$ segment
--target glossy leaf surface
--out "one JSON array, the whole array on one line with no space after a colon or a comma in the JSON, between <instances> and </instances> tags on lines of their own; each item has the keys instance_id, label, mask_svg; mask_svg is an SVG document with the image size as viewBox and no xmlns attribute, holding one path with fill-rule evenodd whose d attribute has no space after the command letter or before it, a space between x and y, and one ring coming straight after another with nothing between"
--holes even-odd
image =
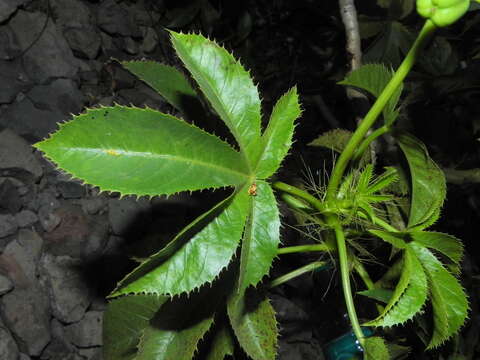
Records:
<instances>
[{"instance_id":1,"label":"glossy leaf surface","mask_svg":"<svg viewBox=\"0 0 480 360\"><path fill-rule=\"evenodd\" d=\"M255 286L268 272L271 266L272 261L277 254L277 250L280 239L279 228L280 230L280 222L279 213L274 194L269 184L263 181L257 181L257 187L256 196L249 196L250 208L242 242L239 288L241 292L250 285Z\"/></svg>"},{"instance_id":2,"label":"glossy leaf surface","mask_svg":"<svg viewBox=\"0 0 480 360\"><path fill-rule=\"evenodd\" d=\"M458 281L428 249L412 241L410 245L421 262L427 275L430 288L430 297L433 309L434 325L433 333L428 348L433 348L442 344L459 330L464 323L468 313L468 303L466 295L462 287Z\"/></svg>"},{"instance_id":3,"label":"glossy leaf surface","mask_svg":"<svg viewBox=\"0 0 480 360\"><path fill-rule=\"evenodd\" d=\"M118 105L114 107L91 109L69 122L60 125L60 129L49 138L35 145L51 160L64 170L87 183L97 186L103 191L117 191L124 195L131 194L142 196L167 195L182 191L238 185L246 180L246 166L239 153L235 151L227 144L202 130L176 118L150 109L129 108Z\"/></svg>"},{"instance_id":4,"label":"glossy leaf surface","mask_svg":"<svg viewBox=\"0 0 480 360\"><path fill-rule=\"evenodd\" d=\"M256 171L256 177L260 179L264 179L272 175L279 167L281 162L284 158L291 147L294 128L294 121L300 116L301 112L298 100L297 88L292 88L278 100L274 107L267 127L262 136L262 144L263 150L261 153Z\"/></svg>"},{"instance_id":5,"label":"glossy leaf surface","mask_svg":"<svg viewBox=\"0 0 480 360\"><path fill-rule=\"evenodd\" d=\"M141 60L143 61L125 61L121 62L122 66L131 72L154 89L172 105L180 111L185 111L185 107L190 103L196 99L197 94L184 75L178 70L170 66L153 61Z\"/></svg>"},{"instance_id":6,"label":"glossy leaf surface","mask_svg":"<svg viewBox=\"0 0 480 360\"><path fill-rule=\"evenodd\" d=\"M143 330L148 326L149 321L163 304L169 299L166 297L160 297L153 295L146 295L142 294L137 296L127 296L113 300L108 304L107 309L104 315L103 328L103 355L106 360L134 360Z\"/></svg>"},{"instance_id":7,"label":"glossy leaf surface","mask_svg":"<svg viewBox=\"0 0 480 360\"><path fill-rule=\"evenodd\" d=\"M249 194L244 190L238 195L233 195L199 218L180 232L174 240L163 249L143 263L119 283L118 287L111 296L117 296L132 293L149 293L173 295L191 291L208 282L212 282L229 263L239 243L244 227L247 215ZM192 237L192 230L195 231L197 226L206 225Z\"/></svg>"},{"instance_id":8,"label":"glossy leaf surface","mask_svg":"<svg viewBox=\"0 0 480 360\"><path fill-rule=\"evenodd\" d=\"M223 48L214 42L207 39L200 35L176 33L171 31L171 39L177 54L198 84L201 90L217 113L231 131L239 145L240 149L246 153L248 159L252 160L258 152L260 135L260 113L261 107L258 91L249 74L234 57Z\"/></svg>"},{"instance_id":9,"label":"glossy leaf surface","mask_svg":"<svg viewBox=\"0 0 480 360\"><path fill-rule=\"evenodd\" d=\"M412 199L408 225L409 228L417 228L422 229L430 225L438 216L439 210L442 206L446 195L446 188L445 177L442 171L430 157L424 144L412 135L405 133L401 133L396 138L401 148L407 159L411 174Z\"/></svg>"},{"instance_id":10,"label":"glossy leaf surface","mask_svg":"<svg viewBox=\"0 0 480 360\"><path fill-rule=\"evenodd\" d=\"M401 276L389 301L381 315L376 319L368 323L368 325L381 326L391 326L403 323L410 319L421 310L427 299L427 278L420 262L417 258L413 251L407 248L404 253L404 263Z\"/></svg>"},{"instance_id":11,"label":"glossy leaf surface","mask_svg":"<svg viewBox=\"0 0 480 360\"><path fill-rule=\"evenodd\" d=\"M276 351L278 331L275 316L274 310L268 300L268 298L255 289L248 289L246 292L236 293L228 300L228 314L233 329L240 344L247 354L254 360L274 360L276 356Z\"/></svg>"}]
</instances>

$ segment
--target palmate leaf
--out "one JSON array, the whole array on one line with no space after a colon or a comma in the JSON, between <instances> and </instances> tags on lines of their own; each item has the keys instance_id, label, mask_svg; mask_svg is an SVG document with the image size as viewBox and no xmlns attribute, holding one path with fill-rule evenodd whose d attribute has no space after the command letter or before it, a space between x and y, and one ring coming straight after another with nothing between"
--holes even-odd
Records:
<instances>
[{"instance_id":1,"label":"palmate leaf","mask_svg":"<svg viewBox=\"0 0 480 360\"><path fill-rule=\"evenodd\" d=\"M241 150L251 162L258 157L260 146L261 106L258 91L249 74L227 51L214 42L207 39L200 35L175 33L171 31L171 39L176 52L199 86L202 92L209 101L211 105L233 134Z\"/></svg>"},{"instance_id":2,"label":"palmate leaf","mask_svg":"<svg viewBox=\"0 0 480 360\"><path fill-rule=\"evenodd\" d=\"M424 269L427 275L430 289L430 298L432 303L434 322L434 327L432 337L428 346L429 349L439 346L447 340L458 331L464 323L468 314L468 302L467 297L462 287L458 281L443 265L432 253L429 249L416 242L408 244L421 262Z\"/></svg>"},{"instance_id":3,"label":"palmate leaf","mask_svg":"<svg viewBox=\"0 0 480 360\"><path fill-rule=\"evenodd\" d=\"M274 360L276 356L277 338L278 332L274 309L269 302L266 296L256 289L251 288L244 292L236 292L229 298L227 306L229 319L235 334L241 346L250 357L254 360Z\"/></svg>"},{"instance_id":4,"label":"palmate leaf","mask_svg":"<svg viewBox=\"0 0 480 360\"><path fill-rule=\"evenodd\" d=\"M185 112L187 106L196 101L197 94L186 78L180 71L173 67L153 61L141 60L143 61L125 61L121 62L122 66L131 72L155 90L171 104L180 111Z\"/></svg>"},{"instance_id":5,"label":"palmate leaf","mask_svg":"<svg viewBox=\"0 0 480 360\"><path fill-rule=\"evenodd\" d=\"M298 96L296 86L281 97L274 106L268 125L262 136L262 150L255 173L258 179L264 179L270 177L279 167L281 162L291 147L294 128L294 121L300 116L301 112L298 100Z\"/></svg>"},{"instance_id":6,"label":"palmate leaf","mask_svg":"<svg viewBox=\"0 0 480 360\"><path fill-rule=\"evenodd\" d=\"M89 184L97 185L102 191L116 191L123 195L132 194L140 196L168 195L181 191L239 185L248 180L246 164L241 156L226 143L196 127L174 117L149 109L130 108L118 106L88 110L71 121L60 125L60 129L49 138L34 145L62 169Z\"/></svg>"},{"instance_id":7,"label":"palmate leaf","mask_svg":"<svg viewBox=\"0 0 480 360\"><path fill-rule=\"evenodd\" d=\"M244 188L238 195L234 194L197 219L178 234L174 240L163 249L144 262L122 280L115 291L111 295L112 297L132 293L149 293L175 295L184 292L189 292L207 282L212 282L229 263L237 248L244 228L247 215L249 196ZM199 232L197 229L204 226ZM198 232L192 236L194 231Z\"/></svg>"},{"instance_id":8,"label":"palmate leaf","mask_svg":"<svg viewBox=\"0 0 480 360\"><path fill-rule=\"evenodd\" d=\"M255 286L268 272L274 258L277 254L277 250L280 239L279 229L280 225L279 213L274 194L269 184L263 181L256 182L257 190L257 196L249 196L250 208L246 225L242 241L240 268L239 291L243 291L250 285Z\"/></svg>"},{"instance_id":9,"label":"palmate leaf","mask_svg":"<svg viewBox=\"0 0 480 360\"><path fill-rule=\"evenodd\" d=\"M127 296L112 300L108 305L104 315L103 328L103 355L105 360L134 360L143 330L147 327L150 320L158 310L168 299L167 297L161 297L154 295L147 295L144 294L136 296Z\"/></svg>"},{"instance_id":10,"label":"palmate leaf","mask_svg":"<svg viewBox=\"0 0 480 360\"><path fill-rule=\"evenodd\" d=\"M415 228L421 230L427 227L437 220L446 195L446 186L445 177L442 171L430 157L424 144L412 135L405 133L401 133L396 136L397 141L406 157L409 165L411 176L411 186L412 198L408 226L411 229Z\"/></svg>"}]
</instances>

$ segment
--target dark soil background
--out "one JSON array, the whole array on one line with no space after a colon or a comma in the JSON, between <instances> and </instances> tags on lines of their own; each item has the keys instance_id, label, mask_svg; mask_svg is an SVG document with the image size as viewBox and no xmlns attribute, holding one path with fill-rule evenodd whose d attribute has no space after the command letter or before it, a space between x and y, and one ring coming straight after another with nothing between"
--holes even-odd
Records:
<instances>
[{"instance_id":1,"label":"dark soil background","mask_svg":"<svg viewBox=\"0 0 480 360\"><path fill-rule=\"evenodd\" d=\"M101 324L106 295L132 265L127 256L141 256L161 245L201 212L226 195L222 192L185 194L166 199L142 200L120 199L114 194L100 194L94 189L82 186L58 171L29 146L54 131L59 123L91 106L119 104L145 106L172 113L173 109L155 92L129 74L115 60L148 58L181 67L171 48L165 28L203 33L226 47L251 71L263 99L264 122L277 98L296 84L304 111L296 129L294 146L277 178L290 183L322 179L333 164L331 151L307 145L322 133L335 128L355 129L356 119L368 106L368 100L352 101L338 83L349 71L350 56L345 49L345 32L336 1L284 0L231 1L225 0L172 1L133 0L0 0L0 360L54 359L59 360L101 359ZM480 169L480 11L471 11L456 25L440 30L407 80L399 128L410 131L426 143L432 157L447 172L448 194L442 217L433 228L458 236L465 244L462 282L470 295L471 317L458 338L438 351L425 353L412 323L397 331L397 339L406 339L413 348L409 359L479 359L479 257L475 247L480 219L480 171L465 173L460 170ZM300 278L270 291L282 331L278 359L322 359L326 343L349 331L337 271L333 268ZM401 1L358 2L365 62L381 62L395 68L423 21ZM285 206L282 242L287 246L310 241L294 228L294 215ZM275 277L317 258L311 255L289 255L277 263L271 274ZM378 167L397 161L399 155L388 138L376 144ZM199 121L195 123L227 139L228 135L220 123ZM358 299L361 316L371 316L371 308Z\"/></svg>"}]
</instances>

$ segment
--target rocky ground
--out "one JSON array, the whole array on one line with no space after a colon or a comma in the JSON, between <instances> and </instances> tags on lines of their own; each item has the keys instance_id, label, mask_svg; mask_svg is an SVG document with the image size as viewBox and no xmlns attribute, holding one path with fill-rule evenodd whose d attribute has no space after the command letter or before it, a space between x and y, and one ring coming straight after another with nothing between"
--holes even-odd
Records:
<instances>
[{"instance_id":1,"label":"rocky ground","mask_svg":"<svg viewBox=\"0 0 480 360\"><path fill-rule=\"evenodd\" d=\"M164 206L165 199L157 199L152 202L127 198L119 200L114 194L98 194L96 190L81 185L56 169L30 146L56 129L57 124L80 112L87 106L110 105L114 102L163 109L166 105L158 95L110 60L147 57L166 61L161 33L153 25L160 15L147 6L149 1L126 2L111 0L98 1L76 0L0 0L0 360L48 359L53 360L101 359L102 333L102 315L106 305L105 296L119 278L128 268L125 251L133 235L161 228L162 237L169 238L185 220L186 202L182 196L169 200L168 207ZM320 347L312 338L312 331L304 327L301 333L292 327L290 342L298 347L282 347L283 359L318 359L322 356ZM277 294L273 301L278 306L280 319L308 321L307 312Z\"/></svg>"}]
</instances>

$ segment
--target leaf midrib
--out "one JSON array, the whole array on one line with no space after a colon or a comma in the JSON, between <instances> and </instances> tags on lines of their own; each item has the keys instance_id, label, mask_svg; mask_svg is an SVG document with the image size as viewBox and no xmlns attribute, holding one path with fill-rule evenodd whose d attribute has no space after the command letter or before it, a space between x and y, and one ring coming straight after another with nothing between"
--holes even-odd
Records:
<instances>
[{"instance_id":1,"label":"leaf midrib","mask_svg":"<svg viewBox=\"0 0 480 360\"><path fill-rule=\"evenodd\" d=\"M207 168L216 169L216 170L241 176L247 181L250 177L247 173L241 172L234 169L221 166L216 164L210 163L196 159L187 158L182 156L166 154L158 154L150 152L128 151L121 149L103 149L75 147L61 147L58 149L66 151L83 152L92 153L100 155L109 155L106 151L112 151L116 153L116 155L110 155L113 159L118 156L137 157L147 158L154 159L170 159L174 161L187 163L202 166Z\"/></svg>"}]
</instances>

